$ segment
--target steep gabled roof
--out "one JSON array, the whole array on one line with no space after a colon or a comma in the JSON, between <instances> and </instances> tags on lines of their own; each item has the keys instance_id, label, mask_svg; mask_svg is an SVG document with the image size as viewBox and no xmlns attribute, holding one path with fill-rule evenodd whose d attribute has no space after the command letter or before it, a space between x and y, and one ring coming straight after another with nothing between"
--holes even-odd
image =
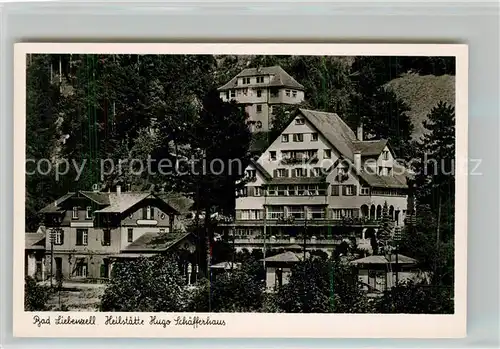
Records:
<instances>
[{"instance_id":1,"label":"steep gabled roof","mask_svg":"<svg viewBox=\"0 0 500 349\"><path fill-rule=\"evenodd\" d=\"M126 252L156 252L165 251L176 245L180 242L193 235L190 233L167 233L151 232L147 232L142 235L131 243L121 251Z\"/></svg>"},{"instance_id":2,"label":"steep gabled roof","mask_svg":"<svg viewBox=\"0 0 500 349\"><path fill-rule=\"evenodd\" d=\"M110 204L109 199L109 193L105 193L88 191L80 191L79 193L96 203L100 205L108 205Z\"/></svg>"},{"instance_id":3,"label":"steep gabled roof","mask_svg":"<svg viewBox=\"0 0 500 349\"><path fill-rule=\"evenodd\" d=\"M379 140L362 141L358 141L352 129L335 113L331 113L304 109L300 108L299 111L327 140L330 143L340 152L341 158L348 160L352 165L354 161L354 153L359 150L362 156L375 156L380 154L386 145L388 147L388 141L383 139ZM406 176L398 174L393 176L380 176L376 174L370 174L362 170L357 173L366 183L373 187L394 188L407 188Z\"/></svg>"},{"instance_id":4,"label":"steep gabled roof","mask_svg":"<svg viewBox=\"0 0 500 349\"><path fill-rule=\"evenodd\" d=\"M267 262L299 262L302 260L302 256L299 254L294 252L289 251L263 259Z\"/></svg>"},{"instance_id":5,"label":"steep gabled roof","mask_svg":"<svg viewBox=\"0 0 500 349\"><path fill-rule=\"evenodd\" d=\"M374 255L370 256L355 260L350 263L354 264L385 264L389 263L389 259L385 256L377 255ZM398 254L398 264L414 264L418 263L418 261L410 257L400 254ZM396 256L397 255L393 254L390 256L391 260L391 264L395 263L396 261Z\"/></svg>"},{"instance_id":6,"label":"steep gabled roof","mask_svg":"<svg viewBox=\"0 0 500 349\"><path fill-rule=\"evenodd\" d=\"M30 249L32 250L37 249L41 249L41 250L45 249L45 234L43 233L25 233L25 249Z\"/></svg>"},{"instance_id":7,"label":"steep gabled roof","mask_svg":"<svg viewBox=\"0 0 500 349\"><path fill-rule=\"evenodd\" d=\"M257 87L288 87L293 88L299 90L303 90L304 86L299 83L282 68L279 66L270 66L272 67L251 68L247 68L243 70L223 86L218 88L219 91L221 91L238 88ZM262 76L264 75L271 75L272 77L269 83L268 83L237 85L237 78L244 77Z\"/></svg>"},{"instance_id":8,"label":"steep gabled roof","mask_svg":"<svg viewBox=\"0 0 500 349\"><path fill-rule=\"evenodd\" d=\"M262 165L256 161L252 160L250 160L250 165L254 166L265 178L265 179L270 180L272 179L272 177Z\"/></svg>"},{"instance_id":9,"label":"steep gabled roof","mask_svg":"<svg viewBox=\"0 0 500 349\"><path fill-rule=\"evenodd\" d=\"M353 159L354 147L352 142L356 141L356 136L346 123L335 113L309 110L300 108L299 111L339 152L345 157L349 159Z\"/></svg>"},{"instance_id":10,"label":"steep gabled roof","mask_svg":"<svg viewBox=\"0 0 500 349\"><path fill-rule=\"evenodd\" d=\"M178 214L181 212L176 207L157 195L150 192L123 192L119 193L113 192L97 192L81 191L78 193L104 207L94 212L100 213L122 213L131 208L143 200L150 197L152 198L156 198L162 201ZM54 213L63 212L64 210L61 206L61 203L74 196L76 193L68 193L59 199L43 208L40 212L43 213Z\"/></svg>"},{"instance_id":11,"label":"steep gabled roof","mask_svg":"<svg viewBox=\"0 0 500 349\"><path fill-rule=\"evenodd\" d=\"M56 213L61 212L63 211L60 206L63 202L70 198L74 196L75 194L74 192L70 192L66 194L47 205L38 212L43 213Z\"/></svg>"},{"instance_id":12,"label":"steep gabled roof","mask_svg":"<svg viewBox=\"0 0 500 349\"><path fill-rule=\"evenodd\" d=\"M388 142L386 139L380 139L380 140L358 141L354 141L353 144L355 151L360 151L362 156L376 156L380 155L382 151L386 146Z\"/></svg>"}]
</instances>

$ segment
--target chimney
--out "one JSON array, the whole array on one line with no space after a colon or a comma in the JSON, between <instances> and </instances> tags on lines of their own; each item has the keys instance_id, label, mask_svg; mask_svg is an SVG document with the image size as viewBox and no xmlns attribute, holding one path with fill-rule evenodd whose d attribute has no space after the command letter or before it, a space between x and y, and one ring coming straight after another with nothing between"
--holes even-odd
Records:
<instances>
[{"instance_id":1,"label":"chimney","mask_svg":"<svg viewBox=\"0 0 500 349\"><path fill-rule=\"evenodd\" d=\"M357 173L359 173L361 170L361 152L358 150L354 152L354 166Z\"/></svg>"},{"instance_id":2,"label":"chimney","mask_svg":"<svg viewBox=\"0 0 500 349\"><path fill-rule=\"evenodd\" d=\"M358 141L363 141L363 125L364 124L360 123L357 128L357 137Z\"/></svg>"},{"instance_id":3,"label":"chimney","mask_svg":"<svg viewBox=\"0 0 500 349\"><path fill-rule=\"evenodd\" d=\"M119 185L116 186L116 191L117 195L120 195L121 193L121 186Z\"/></svg>"}]
</instances>

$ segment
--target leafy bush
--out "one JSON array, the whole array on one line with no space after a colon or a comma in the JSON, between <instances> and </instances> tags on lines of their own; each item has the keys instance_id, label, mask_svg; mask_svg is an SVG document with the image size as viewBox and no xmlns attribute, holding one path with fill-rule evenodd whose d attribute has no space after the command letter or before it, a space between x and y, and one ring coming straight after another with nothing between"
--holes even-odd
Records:
<instances>
[{"instance_id":1,"label":"leafy bush","mask_svg":"<svg viewBox=\"0 0 500 349\"><path fill-rule=\"evenodd\" d=\"M383 297L380 298L377 304L377 312L382 313L400 313L423 314L454 314L453 292L451 287L441 287L434 285L430 285L418 284L411 281L399 284L399 285L384 293Z\"/></svg>"},{"instance_id":2,"label":"leafy bush","mask_svg":"<svg viewBox=\"0 0 500 349\"><path fill-rule=\"evenodd\" d=\"M113 269L113 275L101 299L101 311L134 312L166 312L181 311L185 307L187 292L184 286L184 281L179 271L177 263L174 259L161 255L148 258L143 257L138 259L122 262L118 262Z\"/></svg>"},{"instance_id":3,"label":"leafy bush","mask_svg":"<svg viewBox=\"0 0 500 349\"><path fill-rule=\"evenodd\" d=\"M51 291L49 287L40 285L30 276L25 276L25 295L24 299L25 305L25 311L45 311L49 310L47 303L51 295Z\"/></svg>"},{"instance_id":4,"label":"leafy bush","mask_svg":"<svg viewBox=\"0 0 500 349\"><path fill-rule=\"evenodd\" d=\"M344 262L331 260L309 259L294 266L288 283L282 286L278 291L276 295L276 301L277 305L282 311L290 313L360 313L369 312L370 308L370 304L367 298L363 294L358 284L356 276L349 264Z\"/></svg>"},{"instance_id":5,"label":"leafy bush","mask_svg":"<svg viewBox=\"0 0 500 349\"><path fill-rule=\"evenodd\" d=\"M242 265L241 269L236 269L232 271L224 272L216 276L214 281L203 280L193 292L190 301L189 311L200 312L256 312L261 310L263 302L263 298L264 282L261 277L262 271L262 265L258 262L250 259L247 263Z\"/></svg>"}]
</instances>

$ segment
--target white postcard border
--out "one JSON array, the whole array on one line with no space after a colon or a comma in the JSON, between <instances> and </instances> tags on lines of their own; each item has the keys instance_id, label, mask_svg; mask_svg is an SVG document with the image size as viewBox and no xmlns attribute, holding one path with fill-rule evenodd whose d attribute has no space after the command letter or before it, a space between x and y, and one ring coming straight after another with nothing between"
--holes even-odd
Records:
<instances>
[{"instance_id":1,"label":"white postcard border","mask_svg":"<svg viewBox=\"0 0 500 349\"><path fill-rule=\"evenodd\" d=\"M456 87L455 91L456 141L457 162L468 160L468 138L468 46L455 44L208 44L84 43L15 43L14 64L14 213L13 249L14 253L13 268L13 336L18 337L114 337L255 338L463 338L466 334L467 258L467 171L457 171L456 177L455 230L455 313L451 315L367 314L306 314L224 313L138 313L24 312L24 239L25 203L26 53L92 53L109 54L114 53L157 54L276 54L353 56L357 55L414 56L456 56ZM179 317L221 320L225 321L225 326L187 325L175 325L175 319ZM144 319L145 325L105 325L106 316L120 316ZM95 325L54 325L57 316L79 318L95 317ZM169 326L149 325L150 315L172 321ZM33 317L51 318L51 324L38 326L34 322Z\"/></svg>"}]
</instances>

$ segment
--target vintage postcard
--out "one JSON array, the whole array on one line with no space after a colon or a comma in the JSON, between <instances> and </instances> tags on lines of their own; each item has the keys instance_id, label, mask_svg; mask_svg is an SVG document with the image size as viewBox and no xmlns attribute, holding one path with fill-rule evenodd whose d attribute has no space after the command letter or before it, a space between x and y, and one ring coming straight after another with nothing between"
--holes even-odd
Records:
<instances>
[{"instance_id":1,"label":"vintage postcard","mask_svg":"<svg viewBox=\"0 0 500 349\"><path fill-rule=\"evenodd\" d=\"M468 49L466 45L378 44L119 44L23 43L15 45L14 292L14 335L21 337L166 337L443 338L466 336L467 140Z\"/></svg>"}]
</instances>

